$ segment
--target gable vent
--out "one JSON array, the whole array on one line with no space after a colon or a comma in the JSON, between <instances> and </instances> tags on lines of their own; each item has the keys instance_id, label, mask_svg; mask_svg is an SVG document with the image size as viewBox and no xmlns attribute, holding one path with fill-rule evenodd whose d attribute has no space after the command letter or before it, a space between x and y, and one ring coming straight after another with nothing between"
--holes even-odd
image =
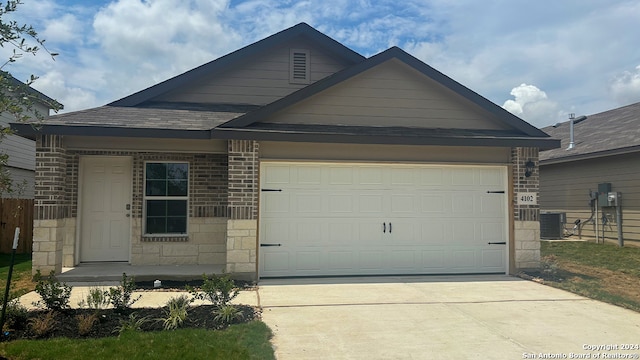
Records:
<instances>
[{"instance_id":1,"label":"gable vent","mask_svg":"<svg viewBox=\"0 0 640 360\"><path fill-rule=\"evenodd\" d=\"M290 54L290 83L306 84L310 84L310 75L309 62L310 54L309 50L297 49L291 49Z\"/></svg>"}]
</instances>

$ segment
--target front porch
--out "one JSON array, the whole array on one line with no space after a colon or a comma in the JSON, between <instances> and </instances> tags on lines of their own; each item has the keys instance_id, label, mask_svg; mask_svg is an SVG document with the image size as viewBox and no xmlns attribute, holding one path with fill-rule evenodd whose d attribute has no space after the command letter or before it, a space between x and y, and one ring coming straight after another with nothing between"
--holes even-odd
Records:
<instances>
[{"instance_id":1,"label":"front porch","mask_svg":"<svg viewBox=\"0 0 640 360\"><path fill-rule=\"evenodd\" d=\"M99 263L83 263L74 267L63 267L61 274L57 275L58 281L80 285L84 284L109 286L117 283L121 280L123 272L129 277L135 277L135 281L152 281L156 280L167 281L184 281L197 280L201 279L203 274L222 274L224 271L224 265L133 265L123 262L103 262Z\"/></svg>"}]
</instances>

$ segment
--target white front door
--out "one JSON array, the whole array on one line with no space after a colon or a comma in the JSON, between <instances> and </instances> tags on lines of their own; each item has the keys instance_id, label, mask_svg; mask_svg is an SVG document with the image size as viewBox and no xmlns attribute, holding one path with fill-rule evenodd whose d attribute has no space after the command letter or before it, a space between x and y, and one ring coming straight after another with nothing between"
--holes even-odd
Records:
<instances>
[{"instance_id":1,"label":"white front door","mask_svg":"<svg viewBox=\"0 0 640 360\"><path fill-rule=\"evenodd\" d=\"M262 162L261 167L260 235L260 276L300 276L479 273L504 273L507 269L507 213L506 168L499 166L472 166L322 163Z\"/></svg>"},{"instance_id":2,"label":"white front door","mask_svg":"<svg viewBox=\"0 0 640 360\"><path fill-rule=\"evenodd\" d=\"M131 157L111 157L87 156L80 159L80 169L82 178L80 198L81 209L80 228L80 262L109 261L128 261L130 250L131 189L132 185L131 172Z\"/></svg>"}]
</instances>

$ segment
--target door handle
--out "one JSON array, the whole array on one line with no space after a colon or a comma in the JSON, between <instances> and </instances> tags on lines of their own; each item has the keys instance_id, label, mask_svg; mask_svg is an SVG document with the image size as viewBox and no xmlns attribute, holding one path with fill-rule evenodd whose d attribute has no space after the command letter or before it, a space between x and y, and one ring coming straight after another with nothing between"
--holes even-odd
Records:
<instances>
[{"instance_id":1,"label":"door handle","mask_svg":"<svg viewBox=\"0 0 640 360\"><path fill-rule=\"evenodd\" d=\"M389 233L393 232L392 231L392 224L390 221L389 226Z\"/></svg>"},{"instance_id":2,"label":"door handle","mask_svg":"<svg viewBox=\"0 0 640 360\"><path fill-rule=\"evenodd\" d=\"M386 233L386 223L383 222L383 233Z\"/></svg>"},{"instance_id":3,"label":"door handle","mask_svg":"<svg viewBox=\"0 0 640 360\"><path fill-rule=\"evenodd\" d=\"M278 247L282 245L280 244L268 243L264 243L259 245L262 247L274 247L272 246Z\"/></svg>"},{"instance_id":4,"label":"door handle","mask_svg":"<svg viewBox=\"0 0 640 360\"><path fill-rule=\"evenodd\" d=\"M129 217L130 217L130 213L129 215L128 213L124 216Z\"/></svg>"}]
</instances>

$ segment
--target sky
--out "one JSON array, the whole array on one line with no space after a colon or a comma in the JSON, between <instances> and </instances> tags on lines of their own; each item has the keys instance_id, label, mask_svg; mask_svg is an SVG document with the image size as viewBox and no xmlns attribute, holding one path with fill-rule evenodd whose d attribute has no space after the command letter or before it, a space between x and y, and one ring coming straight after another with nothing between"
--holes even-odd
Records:
<instances>
[{"instance_id":1,"label":"sky","mask_svg":"<svg viewBox=\"0 0 640 360\"><path fill-rule=\"evenodd\" d=\"M535 126L542 127L566 120L571 112L577 116L593 114L640 101L640 2L636 0L481 0L324 0L320 1L218 0L23 0L24 4L12 16L16 21L33 25L50 51L60 53L54 60L41 50L37 56L25 56L2 68L24 81L32 74L39 76L33 87L64 104L63 113L101 106L189 70L301 22L306 22L320 31L367 57L397 46ZM0 48L0 56L9 57L9 48Z\"/></svg>"}]
</instances>

